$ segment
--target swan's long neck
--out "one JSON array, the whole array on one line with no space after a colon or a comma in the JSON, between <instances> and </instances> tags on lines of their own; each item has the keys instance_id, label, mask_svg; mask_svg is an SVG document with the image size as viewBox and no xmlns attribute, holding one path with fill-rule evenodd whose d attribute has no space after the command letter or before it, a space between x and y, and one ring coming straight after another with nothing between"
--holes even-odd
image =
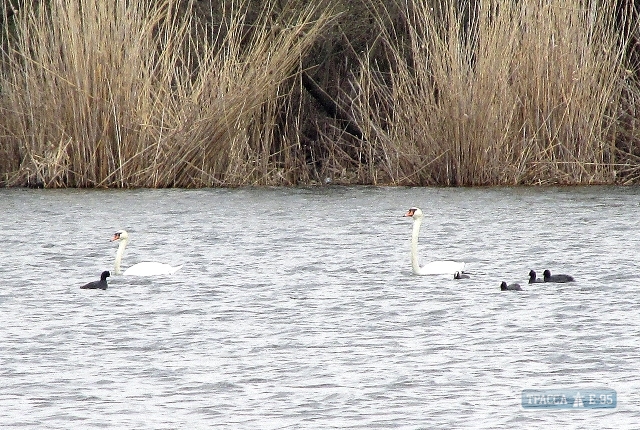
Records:
<instances>
[{"instance_id":1,"label":"swan's long neck","mask_svg":"<svg viewBox=\"0 0 640 430\"><path fill-rule=\"evenodd\" d=\"M117 251L115 260L114 269L115 274L120 275L121 271L120 267L122 258L126 247L128 242L128 239L123 239L125 240L121 240Z\"/></svg>"},{"instance_id":2,"label":"swan's long neck","mask_svg":"<svg viewBox=\"0 0 640 430\"><path fill-rule=\"evenodd\" d=\"M421 226L422 220L421 218L414 218L411 247L411 259L412 269L414 274L419 274L420 270L420 266L419 265L417 249L419 234Z\"/></svg>"}]
</instances>

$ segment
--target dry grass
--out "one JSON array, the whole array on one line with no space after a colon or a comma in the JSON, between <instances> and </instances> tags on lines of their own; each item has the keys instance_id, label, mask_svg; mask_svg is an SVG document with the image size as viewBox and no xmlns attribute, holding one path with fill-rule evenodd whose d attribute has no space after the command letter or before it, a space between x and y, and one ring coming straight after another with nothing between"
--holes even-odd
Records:
<instances>
[{"instance_id":1,"label":"dry grass","mask_svg":"<svg viewBox=\"0 0 640 430\"><path fill-rule=\"evenodd\" d=\"M274 13L275 2L268 2L256 17L249 19L246 3L223 12L225 20L211 30L192 22L191 1L185 11L177 0L103 1L52 0L47 7L28 2L16 19L15 33L6 29L0 84L0 154L1 182L7 185L40 183L48 187L188 187L274 183L288 183L294 176L295 128L281 119L284 100L291 90L300 59L331 18L330 12L313 6L289 8L298 11L287 15Z\"/></svg>"},{"instance_id":2,"label":"dry grass","mask_svg":"<svg viewBox=\"0 0 640 430\"><path fill-rule=\"evenodd\" d=\"M487 185L499 184L608 183L616 180L616 170L625 164L615 146L622 107L621 88L625 71L624 56L626 37L615 29L615 2L592 3L575 0L526 2L497 1L478 3L475 12L455 1L437 2L442 9L434 9L420 1L408 1L402 10L405 29L389 26L391 13L378 8L378 24L382 32L380 42L385 45L391 72L387 74L365 55L362 72L355 82L355 116L369 138L372 154L368 158L376 167L377 176L394 184Z\"/></svg>"},{"instance_id":3,"label":"dry grass","mask_svg":"<svg viewBox=\"0 0 640 430\"><path fill-rule=\"evenodd\" d=\"M379 36L369 52L361 52L361 68L354 76L346 104L367 139L345 137L340 127L317 126L312 149L300 145L300 131L315 120L301 116L298 74L306 54L333 18L330 9L299 0L266 2L259 11L250 0L224 11L231 2L220 2L210 16L222 17L215 25L205 26L193 19L194 0L85 1L27 2L3 29L0 65L0 184L57 187L183 187L293 184L331 177L352 183L423 185L561 184L631 182L640 179L640 126L635 113L640 105L640 88L626 67L628 34L618 28L636 29L636 22L616 11L613 0L597 3L574 0L525 2L497 0L487 2L433 1L437 8L418 0L378 0L372 10Z\"/></svg>"}]
</instances>

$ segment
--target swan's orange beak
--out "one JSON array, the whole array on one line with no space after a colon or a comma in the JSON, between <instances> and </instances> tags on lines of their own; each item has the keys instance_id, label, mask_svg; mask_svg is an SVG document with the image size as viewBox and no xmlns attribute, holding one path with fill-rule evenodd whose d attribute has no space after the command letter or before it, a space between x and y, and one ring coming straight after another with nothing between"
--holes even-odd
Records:
<instances>
[{"instance_id":1,"label":"swan's orange beak","mask_svg":"<svg viewBox=\"0 0 640 430\"><path fill-rule=\"evenodd\" d=\"M409 209L405 215L403 216L406 217L412 217L414 215L415 211L415 209Z\"/></svg>"},{"instance_id":2,"label":"swan's orange beak","mask_svg":"<svg viewBox=\"0 0 640 430\"><path fill-rule=\"evenodd\" d=\"M116 233L117 234L114 234L110 241L115 241L120 239L120 234Z\"/></svg>"}]
</instances>

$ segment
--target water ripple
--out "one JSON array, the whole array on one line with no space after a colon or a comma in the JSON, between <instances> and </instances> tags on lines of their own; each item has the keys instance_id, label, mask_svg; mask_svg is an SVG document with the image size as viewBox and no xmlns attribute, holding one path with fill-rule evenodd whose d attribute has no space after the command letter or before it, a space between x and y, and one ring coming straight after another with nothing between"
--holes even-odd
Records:
<instances>
[{"instance_id":1,"label":"water ripple","mask_svg":"<svg viewBox=\"0 0 640 430\"><path fill-rule=\"evenodd\" d=\"M500 428L558 426L565 428L629 428L637 423L640 356L636 352L640 331L636 253L640 239L636 223L638 192L634 187L449 189L328 187L290 189L84 191L80 190L0 190L1 225L4 234L0 280L0 377L0 425L12 428L304 428ZM530 412L519 405L523 388L606 387L619 391L615 411ZM82 290L78 287L112 268L116 245L109 240L114 231L126 227L132 238L123 262L125 267L146 259L185 265L173 277L141 279L111 276L108 291ZM471 279L412 276L408 256L411 221L401 216L413 205L421 206L426 216L419 249L424 260L439 258L467 261ZM529 269L573 274L578 280L572 284L526 284ZM500 292L500 281L522 283L523 292Z\"/></svg>"}]
</instances>

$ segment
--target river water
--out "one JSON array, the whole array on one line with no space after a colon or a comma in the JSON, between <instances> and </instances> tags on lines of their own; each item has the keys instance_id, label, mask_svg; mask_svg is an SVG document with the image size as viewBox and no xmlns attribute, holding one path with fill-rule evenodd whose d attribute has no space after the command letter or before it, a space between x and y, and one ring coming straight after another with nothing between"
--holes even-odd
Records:
<instances>
[{"instance_id":1,"label":"river water","mask_svg":"<svg viewBox=\"0 0 640 430\"><path fill-rule=\"evenodd\" d=\"M369 188L320 187L291 189L131 190L0 190L1 265L0 272L0 428L125 428L129 429L434 428L632 428L640 422L640 310L638 188ZM617 408L595 410L530 410L520 406L523 389L616 389ZM131 239L122 267L150 259L184 267L173 276L150 278L111 276L107 291L78 288L112 267L117 245L109 240L118 229L126 229ZM412 219L401 217L411 205L421 207L425 215L419 246L422 261L452 259L466 262L470 279L412 275L409 258ZM573 284L527 284L529 269L571 274L577 279ZM499 291L500 281L520 282L524 292Z\"/></svg>"}]
</instances>

